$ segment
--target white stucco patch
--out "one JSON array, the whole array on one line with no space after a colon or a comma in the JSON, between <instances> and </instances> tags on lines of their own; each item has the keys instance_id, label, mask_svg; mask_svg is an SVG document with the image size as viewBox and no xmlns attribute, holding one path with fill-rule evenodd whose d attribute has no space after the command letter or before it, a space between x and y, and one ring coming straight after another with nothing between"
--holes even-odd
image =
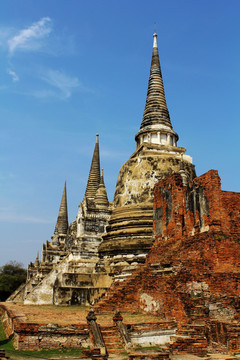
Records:
<instances>
[{"instance_id":1,"label":"white stucco patch","mask_svg":"<svg viewBox=\"0 0 240 360\"><path fill-rule=\"evenodd\" d=\"M167 330L160 330L144 332L136 333L131 334L131 340L132 344L136 345L145 346L162 345L170 342L171 340L171 336L175 335L176 331L176 328Z\"/></svg>"},{"instance_id":2,"label":"white stucco patch","mask_svg":"<svg viewBox=\"0 0 240 360\"><path fill-rule=\"evenodd\" d=\"M192 281L193 282L188 282L186 285L187 289L187 293L192 294L195 296L199 295L203 293L208 292L208 290L209 288L207 283L206 282L202 282Z\"/></svg>"},{"instance_id":3,"label":"white stucco patch","mask_svg":"<svg viewBox=\"0 0 240 360\"><path fill-rule=\"evenodd\" d=\"M146 312L157 312L159 310L160 306L159 302L158 301L153 299L153 297L145 293L144 293L140 295L140 305L141 309L145 311Z\"/></svg>"}]
</instances>

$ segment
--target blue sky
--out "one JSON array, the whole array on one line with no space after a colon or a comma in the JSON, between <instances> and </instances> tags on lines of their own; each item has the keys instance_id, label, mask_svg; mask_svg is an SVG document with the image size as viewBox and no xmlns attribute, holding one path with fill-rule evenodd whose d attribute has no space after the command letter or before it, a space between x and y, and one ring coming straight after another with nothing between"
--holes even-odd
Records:
<instances>
[{"instance_id":1,"label":"blue sky","mask_svg":"<svg viewBox=\"0 0 240 360\"><path fill-rule=\"evenodd\" d=\"M165 1L161 0L135 1L98 0L93 1L71 0L9 0L1 2L0 21L0 204L0 266L10 260L16 260L26 264L35 259L43 244L53 233L65 179L67 180L69 220L74 220L85 190L96 134L100 134L101 165L104 169L105 181L110 201L112 200L119 169L135 149L134 137L141 123L145 102L152 50L152 35L156 21L159 51L167 101L174 130L179 134L179 146L187 147L187 154L192 155L198 176L210 169L217 169L222 179L222 189L240 192L239 144L240 88L240 4L239 0Z\"/></svg>"}]
</instances>

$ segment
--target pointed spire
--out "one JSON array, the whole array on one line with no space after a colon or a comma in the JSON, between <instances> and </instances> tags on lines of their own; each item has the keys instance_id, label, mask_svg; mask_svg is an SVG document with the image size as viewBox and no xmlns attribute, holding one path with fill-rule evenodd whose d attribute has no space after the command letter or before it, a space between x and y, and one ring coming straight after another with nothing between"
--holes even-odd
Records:
<instances>
[{"instance_id":1,"label":"pointed spire","mask_svg":"<svg viewBox=\"0 0 240 360\"><path fill-rule=\"evenodd\" d=\"M175 136L177 142L178 136L173 130L166 101L162 75L159 58L157 40L157 35L154 31L153 38L153 46L152 57L148 87L146 102L142 122L140 128L140 130L136 136L136 141L139 136L145 132L151 132L163 130L166 134L167 131Z\"/></svg>"},{"instance_id":2,"label":"pointed spire","mask_svg":"<svg viewBox=\"0 0 240 360\"><path fill-rule=\"evenodd\" d=\"M100 168L99 149L99 134L96 134L96 142L93 155L92 160L91 166L89 174L88 181L86 189L85 196L88 199L94 199L97 190L100 182Z\"/></svg>"},{"instance_id":3,"label":"pointed spire","mask_svg":"<svg viewBox=\"0 0 240 360\"><path fill-rule=\"evenodd\" d=\"M96 193L95 199L95 203L97 208L105 209L108 208L109 204L107 194L106 188L104 182L103 174L103 170L102 168L101 174L100 183Z\"/></svg>"},{"instance_id":4,"label":"pointed spire","mask_svg":"<svg viewBox=\"0 0 240 360\"><path fill-rule=\"evenodd\" d=\"M68 226L68 218L67 201L66 184L66 180L65 183L62 198L59 210L59 212L56 225L55 228L54 235L65 235L67 234Z\"/></svg>"},{"instance_id":5,"label":"pointed spire","mask_svg":"<svg viewBox=\"0 0 240 360\"><path fill-rule=\"evenodd\" d=\"M158 51L157 40L157 36L156 31L153 35L153 46L152 59L148 87L146 103L142 122L140 128L151 125L160 123L168 126L172 128L169 114L166 102L163 82L160 64Z\"/></svg>"}]
</instances>

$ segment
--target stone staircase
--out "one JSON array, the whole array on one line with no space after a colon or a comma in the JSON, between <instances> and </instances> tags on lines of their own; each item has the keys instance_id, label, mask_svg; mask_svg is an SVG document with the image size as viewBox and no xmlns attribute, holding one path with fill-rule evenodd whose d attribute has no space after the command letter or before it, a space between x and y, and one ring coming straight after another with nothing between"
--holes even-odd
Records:
<instances>
[{"instance_id":1,"label":"stone staircase","mask_svg":"<svg viewBox=\"0 0 240 360\"><path fill-rule=\"evenodd\" d=\"M120 354L125 351L125 350L120 334L118 330L115 326L110 326L112 327L102 327L101 330L102 335L108 355L112 355L112 354L116 355Z\"/></svg>"},{"instance_id":2,"label":"stone staircase","mask_svg":"<svg viewBox=\"0 0 240 360\"><path fill-rule=\"evenodd\" d=\"M173 354L186 354L188 353L199 356L205 356L207 353L207 339L205 335L205 326L200 324L186 324L182 329L177 330L176 335L171 336L171 342L169 345L170 352Z\"/></svg>"},{"instance_id":3,"label":"stone staircase","mask_svg":"<svg viewBox=\"0 0 240 360\"><path fill-rule=\"evenodd\" d=\"M180 354L189 353L200 356L205 356L207 352L207 348L208 344L206 336L206 322L209 318L209 309L206 303L206 298L202 298L201 296L191 296L190 294L182 293L180 295L189 319L189 323L178 329L175 335L171 337L171 342L169 346L171 353L175 354L182 353Z\"/></svg>"},{"instance_id":4,"label":"stone staircase","mask_svg":"<svg viewBox=\"0 0 240 360\"><path fill-rule=\"evenodd\" d=\"M166 360L170 359L169 354L165 352L157 352L159 353L153 352L138 352L130 354L129 355L128 360Z\"/></svg>"},{"instance_id":5,"label":"stone staircase","mask_svg":"<svg viewBox=\"0 0 240 360\"><path fill-rule=\"evenodd\" d=\"M134 302L136 295L136 283L140 283L143 274L142 270L144 266L143 264L140 268L139 266L134 273L124 281L118 282L113 283L112 285L106 293L104 297L95 305L94 304L94 309L96 313L103 313L114 312L118 309L122 309L124 303L124 311L132 311L132 303Z\"/></svg>"},{"instance_id":6,"label":"stone staircase","mask_svg":"<svg viewBox=\"0 0 240 360\"><path fill-rule=\"evenodd\" d=\"M161 276L165 276L170 275L174 273L174 269L172 268L171 264L167 264L163 266L159 263L155 263L151 264L144 264L138 265L134 272L131 267L124 269L117 277L115 274L115 280L110 288L105 295L94 307L95 311L99 313L106 312L112 312L119 308L123 310L124 305L124 311L132 311L132 304L136 297L136 283L141 283L141 281L144 277L144 272L146 271L151 274L152 277Z\"/></svg>"},{"instance_id":7,"label":"stone staircase","mask_svg":"<svg viewBox=\"0 0 240 360\"><path fill-rule=\"evenodd\" d=\"M209 319L209 298L205 293L203 298L203 296L199 295L195 295L185 292L178 292L178 296L180 300L184 307L185 312L188 318L188 323L197 324L205 324Z\"/></svg>"},{"instance_id":8,"label":"stone staircase","mask_svg":"<svg viewBox=\"0 0 240 360\"><path fill-rule=\"evenodd\" d=\"M38 304L42 305L47 304L53 304L57 305L68 304L85 304L83 305L91 304L98 300L106 291L109 287L112 280L107 274L94 273L94 269L96 264L96 258L90 259L83 258L79 254L75 255L70 254L66 256L57 263L53 265L52 270L40 281L25 294L24 304ZM29 284L32 280L26 283Z\"/></svg>"},{"instance_id":9,"label":"stone staircase","mask_svg":"<svg viewBox=\"0 0 240 360\"><path fill-rule=\"evenodd\" d=\"M209 309L206 303L206 297L196 296L186 293L178 293L184 306L188 319L188 323L180 329L178 329L175 335L171 336L171 340L169 346L170 353L175 354L186 354L188 353L199 356L205 356L207 352L207 338L204 330L206 321L209 319ZM140 283L145 273L148 273L148 278L151 276L167 276L173 274L174 270L171 266L171 264L166 264L163 266L158 263L144 265L136 270L134 274L133 274L123 282L113 284L108 292L94 308L96 312L101 313L108 312L112 312L118 308L124 311L132 310L133 304L136 298L136 283ZM130 353L132 359L144 359L151 358L153 355ZM155 356L159 356L159 354L153 354ZM160 356L167 356L163 354Z\"/></svg>"},{"instance_id":10,"label":"stone staircase","mask_svg":"<svg viewBox=\"0 0 240 360\"><path fill-rule=\"evenodd\" d=\"M114 282L116 283L125 281L133 274L137 267L136 265L127 265L129 266L125 266L121 271L121 272L114 275ZM140 266L139 264L138 266Z\"/></svg>"},{"instance_id":11,"label":"stone staircase","mask_svg":"<svg viewBox=\"0 0 240 360\"><path fill-rule=\"evenodd\" d=\"M24 300L26 284L30 281L26 281L28 282L22 284L10 295L6 301L7 302L23 302Z\"/></svg>"},{"instance_id":12,"label":"stone staircase","mask_svg":"<svg viewBox=\"0 0 240 360\"><path fill-rule=\"evenodd\" d=\"M50 272L34 287L25 295L24 304L29 305L36 304L40 305L51 304L53 303L54 282L55 283L57 278L64 270L67 266L67 264L68 256L66 256L57 264L55 264ZM57 272L55 266L57 265L58 266L58 270Z\"/></svg>"}]
</instances>

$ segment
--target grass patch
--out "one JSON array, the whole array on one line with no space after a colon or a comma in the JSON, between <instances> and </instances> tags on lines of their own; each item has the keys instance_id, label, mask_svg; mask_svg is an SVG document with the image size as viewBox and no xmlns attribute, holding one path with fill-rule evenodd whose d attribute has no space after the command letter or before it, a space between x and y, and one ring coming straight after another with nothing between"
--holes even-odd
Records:
<instances>
[{"instance_id":1,"label":"grass patch","mask_svg":"<svg viewBox=\"0 0 240 360\"><path fill-rule=\"evenodd\" d=\"M8 339L6 338L2 323L0 320L0 349L3 349L7 351L14 351L14 348L12 343L12 339L10 338Z\"/></svg>"},{"instance_id":2,"label":"grass patch","mask_svg":"<svg viewBox=\"0 0 240 360\"><path fill-rule=\"evenodd\" d=\"M66 348L56 349L51 349L47 350L44 349L36 351L24 350L15 350L13 346L13 339L9 338L7 339L4 332L3 326L1 320L0 322L0 349L4 349L6 351L6 355L10 357L18 358L38 358L47 359L51 358L74 357L79 358L79 357L85 349L70 349Z\"/></svg>"}]
</instances>

